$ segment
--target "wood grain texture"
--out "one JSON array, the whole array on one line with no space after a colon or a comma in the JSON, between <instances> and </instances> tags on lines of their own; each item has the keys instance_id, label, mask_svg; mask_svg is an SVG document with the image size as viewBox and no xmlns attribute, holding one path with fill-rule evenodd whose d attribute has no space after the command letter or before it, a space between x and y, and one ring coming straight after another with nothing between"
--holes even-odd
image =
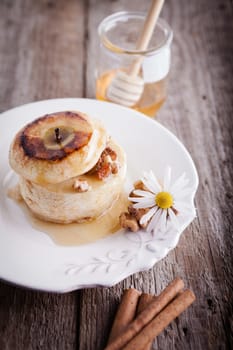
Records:
<instances>
[{"instance_id":1,"label":"wood grain texture","mask_svg":"<svg viewBox=\"0 0 233 350\"><path fill-rule=\"evenodd\" d=\"M44 1L40 0L36 1L25 0L21 1L3 0L0 4L0 96L0 111L22 104L36 100L59 97L81 97L83 93L83 58L84 34L83 3L73 0ZM77 325L77 314L78 296L74 293L59 295L29 291L0 283L0 350L25 349L29 350L40 349L75 349L78 340Z\"/></svg>"},{"instance_id":2,"label":"wood grain texture","mask_svg":"<svg viewBox=\"0 0 233 350\"><path fill-rule=\"evenodd\" d=\"M174 40L172 50L172 65L169 84L169 96L164 106L158 114L158 121L175 133L191 153L199 173L200 183L196 199L198 217L183 234L176 249L147 272L137 273L111 288L96 288L60 295L29 291L0 283L0 350L60 349L102 350L106 344L110 329L123 289L132 286L146 293L157 294L175 277L179 276L185 281L185 285L194 291L197 298L195 304L169 326L153 343L153 349L224 350L233 347L232 331L233 325L232 275L233 173L233 58L233 10L230 0L212 0L180 1L166 0L162 15L174 29ZM33 2L29 0L1 0L0 8L0 111L31 101L57 97L94 97L94 75L98 44L96 28L105 16L120 10L147 10L151 1L103 0L67 0L39 0Z\"/></svg>"},{"instance_id":3,"label":"wood grain texture","mask_svg":"<svg viewBox=\"0 0 233 350\"><path fill-rule=\"evenodd\" d=\"M77 316L76 303L76 298L75 293L71 293L63 295L59 295L29 291L6 285L0 283L0 349L6 350L21 349L74 349L76 344L76 320Z\"/></svg>"},{"instance_id":4,"label":"wood grain texture","mask_svg":"<svg viewBox=\"0 0 233 350\"><path fill-rule=\"evenodd\" d=\"M33 2L29 0L22 0L18 1L8 0L4 0L0 2L1 23L0 24L0 62L1 90L0 101L1 111L22 104L37 100L62 97L82 97L83 93L84 39L84 9L82 1L71 0L67 1L61 0L40 0Z\"/></svg>"},{"instance_id":5,"label":"wood grain texture","mask_svg":"<svg viewBox=\"0 0 233 350\"><path fill-rule=\"evenodd\" d=\"M232 245L231 237L232 233L232 159L232 116L233 108L232 95L233 48L232 43L233 15L230 1L192 1L167 1L161 14L170 24L174 31L174 36L168 100L158 115L158 120L178 136L190 152L197 166L200 178L200 183L196 201L198 217L181 237L178 247L146 274L142 273L133 275L133 285L146 292L157 293L175 276L181 276L189 287L194 290L197 297L195 305L170 326L154 342L153 349L228 349L232 343L231 333L232 321L232 261L231 257ZM89 2L90 23L97 23L106 15L119 10L146 9L149 2L145 2L101 1L101 5L97 6L94 0ZM97 51L93 28L90 24L91 33L89 43L91 52ZM120 283L113 287L117 305L124 283ZM94 82L89 78L87 96L94 96ZM88 73L94 65L93 55L90 56ZM112 301L109 305L108 315L114 314ZM103 327L107 319L104 317Z\"/></svg>"}]
</instances>

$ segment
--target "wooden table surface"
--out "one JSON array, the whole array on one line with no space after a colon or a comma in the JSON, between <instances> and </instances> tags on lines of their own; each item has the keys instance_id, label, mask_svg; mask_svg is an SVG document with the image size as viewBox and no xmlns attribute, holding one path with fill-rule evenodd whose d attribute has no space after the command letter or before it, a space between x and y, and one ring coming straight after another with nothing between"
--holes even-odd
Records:
<instances>
[{"instance_id":1,"label":"wooden table surface","mask_svg":"<svg viewBox=\"0 0 233 350\"><path fill-rule=\"evenodd\" d=\"M169 96L157 119L177 136L191 153L199 173L200 183L196 199L197 217L183 234L177 247L149 271L137 273L110 288L100 288L85 289L61 295L28 290L10 285L2 281L0 285L0 350L42 349L49 350L60 349L100 350L104 348L114 315L124 288L134 286L141 291L157 294L176 276L180 276L195 293L197 297L195 304L169 326L154 342L153 349L211 349L227 349L232 347L232 277L233 171L232 158L233 122L233 14L231 1L224 0L166 0L162 15L175 31L172 52L172 67L170 75ZM0 110L4 111L21 104L44 99L64 97L85 97L94 98L94 72L97 42L97 25L107 15L120 10L147 10L150 1L106 0L37 0L0 0Z\"/></svg>"}]
</instances>

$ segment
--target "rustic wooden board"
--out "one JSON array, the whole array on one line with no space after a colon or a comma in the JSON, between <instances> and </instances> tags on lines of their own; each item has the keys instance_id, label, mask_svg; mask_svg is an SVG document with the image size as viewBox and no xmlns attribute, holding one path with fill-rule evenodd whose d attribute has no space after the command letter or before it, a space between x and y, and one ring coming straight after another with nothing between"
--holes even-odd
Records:
<instances>
[{"instance_id":1,"label":"rustic wooden board","mask_svg":"<svg viewBox=\"0 0 233 350\"><path fill-rule=\"evenodd\" d=\"M135 274L111 288L96 288L60 295L29 291L0 283L0 349L6 350L19 349L58 349L103 350L123 289L131 285L145 292L158 293L176 276L182 277L186 285L194 291L197 297L195 304L161 334L154 343L153 349L228 349L233 345L232 334L232 243L233 153L232 149L233 111L233 13L230 1L216 0L177 1L167 0L162 15L170 24L174 31L173 54L168 100L158 115L158 120L176 134L189 150L197 166L200 178L200 183L196 201L198 217L183 234L176 249L149 271ZM57 97L94 97L94 72L98 42L96 30L99 22L107 15L120 10L147 10L150 1L103 0L99 1L57 0L41 0L34 2L27 0L1 0L0 5L0 111L32 101Z\"/></svg>"},{"instance_id":2,"label":"rustic wooden board","mask_svg":"<svg viewBox=\"0 0 233 350\"><path fill-rule=\"evenodd\" d=\"M196 293L197 303L175 322L154 342L153 349L225 349L230 347L230 317L232 317L232 297L231 293L232 273L231 255L232 247L231 236L232 216L232 185L231 181L232 171L232 119L233 105L232 100L233 42L232 38L233 18L230 3L217 1L173 2L166 2L162 15L170 24L174 31L172 68L170 73L169 96L166 104L158 114L158 120L176 134L189 150L197 166L200 178L200 184L196 201L198 217L182 236L177 248L147 273L139 273L112 288L111 299L109 302L108 290L103 289L103 293L108 301L105 303L103 317L98 313L95 318L91 308L94 292L96 305L102 304L103 295L96 291L83 291L81 302L85 301L85 305L90 306L84 311L94 320L98 319L102 325L89 330L88 347L86 341L85 332L81 327L80 349L103 347L123 288L131 284L146 292L158 293L177 275L182 277L187 285ZM97 50L95 37L97 37L93 24L97 25L101 19L115 11L138 9L145 10L148 6L148 2L104 1L97 5L94 0L89 2L89 29L91 33L89 43L88 71L87 96L94 96L94 83L91 70L95 63L93 52ZM95 343L100 327L105 335L100 343Z\"/></svg>"},{"instance_id":3,"label":"rustic wooden board","mask_svg":"<svg viewBox=\"0 0 233 350\"><path fill-rule=\"evenodd\" d=\"M10 0L3 0L0 4L1 17L0 28L0 50L1 90L0 101L1 111L22 104L43 99L65 97L82 97L83 93L84 61L85 53L83 49L84 45L84 25L85 19L83 2L72 0L67 1L61 0L41 0L33 2L29 0L14 1Z\"/></svg>"},{"instance_id":4,"label":"rustic wooden board","mask_svg":"<svg viewBox=\"0 0 233 350\"><path fill-rule=\"evenodd\" d=\"M59 97L81 97L83 93L84 37L84 19L83 14L84 10L83 3L75 0L63 1L33 1L28 0L18 1L1 1L0 6L1 19L0 24L0 110L2 111L18 105L37 100ZM4 350L23 349L74 349L78 340L76 333L77 321L77 293L71 293L60 295L29 291L0 283L0 349Z\"/></svg>"}]
</instances>

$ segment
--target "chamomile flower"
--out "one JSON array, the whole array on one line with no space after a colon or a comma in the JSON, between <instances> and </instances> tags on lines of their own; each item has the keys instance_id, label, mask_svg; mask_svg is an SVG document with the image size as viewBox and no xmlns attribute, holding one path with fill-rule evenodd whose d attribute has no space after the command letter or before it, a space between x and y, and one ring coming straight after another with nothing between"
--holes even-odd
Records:
<instances>
[{"instance_id":1,"label":"chamomile flower","mask_svg":"<svg viewBox=\"0 0 233 350\"><path fill-rule=\"evenodd\" d=\"M177 229L179 228L179 222L178 218L181 213L185 213L187 210L187 205L184 198L191 193L191 189L187 187L188 181L184 172L172 185L171 180L171 168L167 166L162 185L155 176L152 171L143 173L144 175L141 180L145 189L134 189L133 196L129 196L129 200L134 203L133 206L136 210L142 208L147 209L146 213L141 217L139 223L143 226L147 225L146 230L149 232L161 230L165 230L168 224Z\"/></svg>"}]
</instances>

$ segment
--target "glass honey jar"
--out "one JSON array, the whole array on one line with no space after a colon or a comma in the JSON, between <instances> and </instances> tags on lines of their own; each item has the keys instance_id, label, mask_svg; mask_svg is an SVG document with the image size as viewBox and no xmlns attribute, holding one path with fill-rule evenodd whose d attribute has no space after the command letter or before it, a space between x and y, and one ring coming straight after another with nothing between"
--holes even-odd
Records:
<instances>
[{"instance_id":1,"label":"glass honey jar","mask_svg":"<svg viewBox=\"0 0 233 350\"><path fill-rule=\"evenodd\" d=\"M117 74L121 71L127 73L136 60L140 63L138 75L143 84L142 91L138 99L128 106L149 116L154 117L156 113L164 103L166 98L167 85L171 59L171 45L173 37L173 32L167 23L162 19L158 20L152 35L148 49L141 51L135 49L137 41L144 24L146 14L138 12L119 12L105 18L100 24L98 28L98 32L100 40L99 51L96 58L96 99L105 101L116 102L108 92ZM122 99L118 99L117 103L123 104Z\"/></svg>"}]
</instances>

